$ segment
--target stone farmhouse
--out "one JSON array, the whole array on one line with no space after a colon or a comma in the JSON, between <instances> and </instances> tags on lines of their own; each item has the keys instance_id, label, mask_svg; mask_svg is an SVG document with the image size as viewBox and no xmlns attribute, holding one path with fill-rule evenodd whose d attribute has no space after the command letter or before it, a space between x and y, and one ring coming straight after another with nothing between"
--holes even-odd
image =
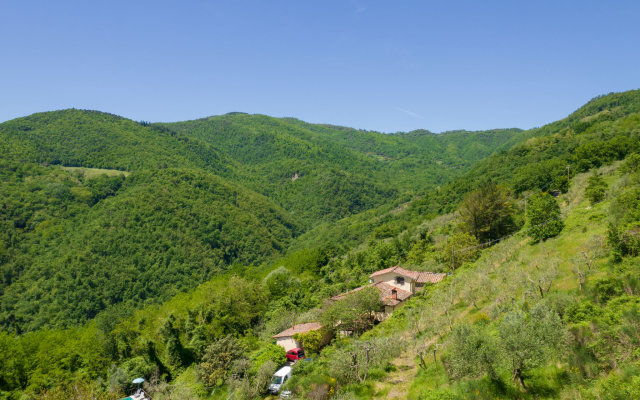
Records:
<instances>
[{"instance_id":1,"label":"stone farmhouse","mask_svg":"<svg viewBox=\"0 0 640 400\"><path fill-rule=\"evenodd\" d=\"M395 266L374 272L370 276L370 283L362 287L354 289L348 292L332 297L331 300L336 301L343 299L350 294L368 287L375 287L380 293L380 299L384 306L384 311L378 317L379 320L386 319L393 311L402 306L405 301L416 293L424 289L425 284L432 284L440 282L447 275L443 273L421 272L408 270L399 266Z\"/></svg>"}]
</instances>

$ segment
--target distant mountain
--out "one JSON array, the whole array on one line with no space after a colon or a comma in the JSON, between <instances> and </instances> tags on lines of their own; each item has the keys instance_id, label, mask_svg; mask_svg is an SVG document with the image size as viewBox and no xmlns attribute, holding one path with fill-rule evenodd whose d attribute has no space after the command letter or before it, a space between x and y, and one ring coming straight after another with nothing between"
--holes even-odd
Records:
<instances>
[{"instance_id":1,"label":"distant mountain","mask_svg":"<svg viewBox=\"0 0 640 400\"><path fill-rule=\"evenodd\" d=\"M434 134L427 131L418 131L405 134L386 134L328 125L311 124L290 118L279 119L262 115L228 114L197 120L159 125L186 136L208 144L233 160L239 167L239 174L243 184L273 199L311 225L357 213L433 187L461 174L476 161L493 153L522 132L517 129L470 132L462 131Z\"/></svg>"}]
</instances>

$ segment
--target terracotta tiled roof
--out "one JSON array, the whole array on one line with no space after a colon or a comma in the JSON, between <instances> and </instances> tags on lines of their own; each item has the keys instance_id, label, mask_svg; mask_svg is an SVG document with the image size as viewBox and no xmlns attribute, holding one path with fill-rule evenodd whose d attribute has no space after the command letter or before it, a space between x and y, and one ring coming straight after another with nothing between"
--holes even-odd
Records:
<instances>
[{"instance_id":1,"label":"terracotta tiled roof","mask_svg":"<svg viewBox=\"0 0 640 400\"><path fill-rule=\"evenodd\" d=\"M447 275L443 273L422 272L414 271L407 270L399 266L394 266L392 267L381 270L375 272L370 275L371 278L380 275L391 272L395 272L396 274L411 278L418 283L428 283L426 282L435 283L439 282Z\"/></svg>"},{"instance_id":2,"label":"terracotta tiled roof","mask_svg":"<svg viewBox=\"0 0 640 400\"><path fill-rule=\"evenodd\" d=\"M422 272L421 272L419 272L417 277L416 280L417 283L436 283L442 281L447 274L445 273Z\"/></svg>"},{"instance_id":3,"label":"terracotta tiled roof","mask_svg":"<svg viewBox=\"0 0 640 400\"><path fill-rule=\"evenodd\" d=\"M411 292L398 288L392 285L388 284L384 282L380 282L374 285L380 290L380 294L381 300L385 305L394 306L398 304L412 296ZM396 299L392 298L393 294L392 292L395 288L396 292Z\"/></svg>"},{"instance_id":4,"label":"terracotta tiled roof","mask_svg":"<svg viewBox=\"0 0 640 400\"><path fill-rule=\"evenodd\" d=\"M348 295L361 290L368 287L375 287L380 293L380 299L383 304L387 305L394 306L398 304L412 296L411 292L398 288L392 285L388 284L384 282L379 282L375 284L372 283L352 290L335 296L330 299L336 301L344 299ZM394 288L397 292L396 300L392 298L392 291Z\"/></svg>"},{"instance_id":5,"label":"terracotta tiled roof","mask_svg":"<svg viewBox=\"0 0 640 400\"><path fill-rule=\"evenodd\" d=\"M391 272L398 268L401 268L398 266L394 266L381 270L377 271L371 274L370 277L372 277L384 274L388 272Z\"/></svg>"},{"instance_id":6,"label":"terracotta tiled roof","mask_svg":"<svg viewBox=\"0 0 640 400\"><path fill-rule=\"evenodd\" d=\"M322 326L320 323L315 322L311 323L299 324L292 326L292 327L273 336L273 338L277 338L294 336L295 334L304 333L311 331L320 329Z\"/></svg>"}]
</instances>

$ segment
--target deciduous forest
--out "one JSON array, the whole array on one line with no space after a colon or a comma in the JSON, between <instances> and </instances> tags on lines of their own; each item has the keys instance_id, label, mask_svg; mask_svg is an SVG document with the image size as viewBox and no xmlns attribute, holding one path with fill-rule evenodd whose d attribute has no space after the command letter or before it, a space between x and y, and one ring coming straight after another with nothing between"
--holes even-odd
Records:
<instances>
[{"instance_id":1,"label":"deciduous forest","mask_svg":"<svg viewBox=\"0 0 640 400\"><path fill-rule=\"evenodd\" d=\"M37 114L0 123L0 399L119 399L131 393L133 378L144 377L146 391L154 399L253 399L266 397L271 374L285 362L285 352L271 337L297 323L322 322L323 332L301 336L310 360L296 363L286 388L294 398L329 399L407 398L411 399L518 398L631 399L640 395L640 90L597 96L566 118L532 130L504 129L434 133L424 130L386 134L284 118L235 113L176 123L134 121L102 112L71 109ZM379 324L361 318L380 306L377 296L364 289L344 303L328 301L331 297L367 284L370 273L396 265L417 271L444 272L448 276L407 300L405 305Z\"/></svg>"}]
</instances>

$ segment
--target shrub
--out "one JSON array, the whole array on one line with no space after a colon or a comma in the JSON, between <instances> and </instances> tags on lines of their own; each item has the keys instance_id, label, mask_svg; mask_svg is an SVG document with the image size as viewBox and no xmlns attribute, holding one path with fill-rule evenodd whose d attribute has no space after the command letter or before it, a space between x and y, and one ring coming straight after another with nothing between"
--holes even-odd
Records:
<instances>
[{"instance_id":1,"label":"shrub","mask_svg":"<svg viewBox=\"0 0 640 400\"><path fill-rule=\"evenodd\" d=\"M207 387L213 387L222 385L227 377L233 361L244 357L245 351L244 347L240 344L238 340L231 336L226 336L212 343L208 346L198 367L200 378Z\"/></svg>"},{"instance_id":2,"label":"shrub","mask_svg":"<svg viewBox=\"0 0 640 400\"><path fill-rule=\"evenodd\" d=\"M637 228L628 230L628 231L621 233L619 229L614 225L610 223L607 236L607 243L610 247L614 262L620 262L624 256L636 256L640 255L640 232Z\"/></svg>"},{"instance_id":3,"label":"shrub","mask_svg":"<svg viewBox=\"0 0 640 400\"><path fill-rule=\"evenodd\" d=\"M628 173L632 174L640 170L640 154L635 153L628 156L618 170L622 173Z\"/></svg>"},{"instance_id":4,"label":"shrub","mask_svg":"<svg viewBox=\"0 0 640 400\"><path fill-rule=\"evenodd\" d=\"M588 179L588 184L585 190L585 196L590 200L591 204L595 204L603 200L605 197L608 186L601 176L595 173Z\"/></svg>"},{"instance_id":5,"label":"shrub","mask_svg":"<svg viewBox=\"0 0 640 400\"><path fill-rule=\"evenodd\" d=\"M300 342L307 353L318 353L323 345L323 333L319 330L313 330L311 331L294 335L294 339Z\"/></svg>"},{"instance_id":6,"label":"shrub","mask_svg":"<svg viewBox=\"0 0 640 400\"><path fill-rule=\"evenodd\" d=\"M543 192L531 196L528 201L527 210L527 217L529 224L528 233L535 241L544 240L556 236L562 231L564 224L561 218L560 208L555 198L549 194Z\"/></svg>"},{"instance_id":7,"label":"shrub","mask_svg":"<svg viewBox=\"0 0 640 400\"><path fill-rule=\"evenodd\" d=\"M286 353L283 347L272 343L266 346L253 355L253 365L251 371L255 373L261 368L263 364L267 363L269 361L273 362L277 367L283 365L286 361Z\"/></svg>"}]
</instances>

